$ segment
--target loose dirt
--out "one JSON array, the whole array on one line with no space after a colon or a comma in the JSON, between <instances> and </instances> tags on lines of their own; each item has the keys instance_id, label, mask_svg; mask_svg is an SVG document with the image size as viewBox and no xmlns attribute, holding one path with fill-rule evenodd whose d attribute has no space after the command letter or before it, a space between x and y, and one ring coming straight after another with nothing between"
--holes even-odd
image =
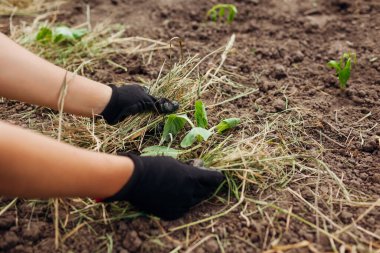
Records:
<instances>
[{"instance_id":1,"label":"loose dirt","mask_svg":"<svg viewBox=\"0 0 380 253\"><path fill-rule=\"evenodd\" d=\"M282 111L289 106L301 108L316 123L308 129L308 133L321 143L322 159L343 182L349 190L372 202L380 199L380 43L380 2L375 0L350 1L342 0L250 0L228 1L236 4L239 12L234 22L230 25L208 21L204 14L217 1L195 0L179 1L167 0L153 1L121 0L97 1L78 1L64 6L65 13L58 18L68 24L84 23L86 2L91 6L91 19L93 23L109 19L114 23L126 24L126 36L141 36L167 41L176 36L184 38L186 54L200 53L205 54L226 43L232 34L236 34L235 50L227 57L226 68L235 72L238 81L252 87L258 86L260 91L228 104L229 116L249 115L253 117ZM190 249L197 253L208 252L221 252L220 243L226 252L259 252L271 249L277 245L291 245L289 252L321 252L339 249L339 244L333 244L325 234L274 209L263 212L260 206L252 203L241 206L221 218L167 234L170 229L216 213L225 206L214 198L196 207L183 218L172 222L166 222L144 217L128 218L108 224L96 223L82 226L62 243L62 251L85 252L106 251L111 243L113 252L169 252L177 248ZM0 252L51 252L54 248L54 231L52 213L46 205L18 200L17 208L13 207L0 216ZM359 218L353 230L366 230L374 235L370 238L365 232L359 238L370 240L374 250L380 246L380 204L373 208L361 218L360 216L370 207L359 203L349 205L345 199L339 202L329 201L340 190L334 186L318 182L318 178L309 178L306 184L292 183L291 188L310 203L324 202L318 207L342 228ZM166 54L155 59L156 63L144 64L145 58L135 57L118 61L128 68L128 72L111 72L105 67L90 77L102 82L136 81L156 78ZM281 207L314 223L318 221L318 214L289 191L266 192L266 201L276 201ZM348 87L345 91L340 90L333 71L326 67L326 62L337 58L345 51L357 52L358 60ZM356 245L358 251L368 252L368 247L346 234L336 235L347 244ZM7 32L7 19L2 19L0 30ZM250 189L249 196L260 199L264 196L256 196L256 189ZM4 205L13 200L3 198L0 203ZM3 103L0 110L6 110L7 103ZM20 110L29 110L24 105L20 105ZM68 227L77 227L74 220ZM70 217L61 217L70 222ZM246 220L240 213L246 213ZM329 232L333 227L325 227Z\"/></svg>"}]
</instances>

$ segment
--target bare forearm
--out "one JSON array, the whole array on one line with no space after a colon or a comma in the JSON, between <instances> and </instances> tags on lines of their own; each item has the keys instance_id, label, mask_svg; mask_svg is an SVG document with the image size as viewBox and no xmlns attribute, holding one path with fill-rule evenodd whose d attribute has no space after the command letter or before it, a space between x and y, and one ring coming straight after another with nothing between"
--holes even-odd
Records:
<instances>
[{"instance_id":1,"label":"bare forearm","mask_svg":"<svg viewBox=\"0 0 380 253\"><path fill-rule=\"evenodd\" d=\"M0 32L0 96L49 107L55 109L58 107L58 100L61 87L66 71L59 67L54 65L28 51L11 40ZM110 87L78 75L68 72L67 79L69 85L64 108L66 112L84 116L90 116L93 114L99 114L103 111L111 96L112 91Z\"/></svg>"},{"instance_id":2,"label":"bare forearm","mask_svg":"<svg viewBox=\"0 0 380 253\"><path fill-rule=\"evenodd\" d=\"M66 144L60 143L54 140L0 121L0 195L10 196L46 198L49 197L98 197L103 198L111 196L119 190L129 179L133 171L133 162L128 158L93 152L77 148Z\"/></svg>"}]
</instances>

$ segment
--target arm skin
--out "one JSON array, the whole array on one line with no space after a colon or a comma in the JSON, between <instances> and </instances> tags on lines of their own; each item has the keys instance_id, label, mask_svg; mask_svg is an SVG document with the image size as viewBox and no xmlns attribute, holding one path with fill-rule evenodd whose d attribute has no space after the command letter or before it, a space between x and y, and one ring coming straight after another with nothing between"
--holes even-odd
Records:
<instances>
[{"instance_id":1,"label":"arm skin","mask_svg":"<svg viewBox=\"0 0 380 253\"><path fill-rule=\"evenodd\" d=\"M58 105L58 100L62 83L67 71L35 55L17 44L0 32L0 96L42 106L57 109ZM83 116L90 116L101 113L111 98L112 89L105 85L88 79L84 77L67 72L68 91L65 98L64 111L70 113Z\"/></svg>"},{"instance_id":2,"label":"arm skin","mask_svg":"<svg viewBox=\"0 0 380 253\"><path fill-rule=\"evenodd\" d=\"M111 196L122 188L132 175L134 168L134 164L130 158L89 151L58 142L50 138L38 134L0 121L0 195L15 197L36 198L63 197L81 197L104 198Z\"/></svg>"},{"instance_id":3,"label":"arm skin","mask_svg":"<svg viewBox=\"0 0 380 253\"><path fill-rule=\"evenodd\" d=\"M23 197L43 198L52 197L93 197L104 198L113 195L129 180L134 168L134 164L129 158L93 152L73 147L18 127L7 124L0 121L0 195ZM66 71L38 57L15 43L3 34L0 33L0 96L57 109L59 94ZM68 73L67 80L71 80L65 100L64 111L84 116L90 116L101 113L109 101L112 91L110 87L78 75L74 77L73 73Z\"/></svg>"}]
</instances>

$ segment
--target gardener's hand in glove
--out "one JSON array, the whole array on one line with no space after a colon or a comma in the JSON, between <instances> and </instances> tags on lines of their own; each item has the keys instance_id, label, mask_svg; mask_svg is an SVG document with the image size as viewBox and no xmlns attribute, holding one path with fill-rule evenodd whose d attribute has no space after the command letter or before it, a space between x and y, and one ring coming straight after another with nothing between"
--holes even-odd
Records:
<instances>
[{"instance_id":1,"label":"gardener's hand in glove","mask_svg":"<svg viewBox=\"0 0 380 253\"><path fill-rule=\"evenodd\" d=\"M112 90L111 98L104 110L101 114L106 121L110 124L115 124L123 120L128 116L140 113L147 111L152 111L160 113L171 113L177 110L179 106L177 102L168 100L164 98L158 99L148 94L147 89L137 84L130 84L121 87L111 86Z\"/></svg>"},{"instance_id":2,"label":"gardener's hand in glove","mask_svg":"<svg viewBox=\"0 0 380 253\"><path fill-rule=\"evenodd\" d=\"M193 206L205 199L211 196L224 179L224 175L220 172L197 168L189 165L184 164L170 157L141 157L130 154L122 154L131 158L134 163L134 170L130 179L119 192L112 196L103 200L104 202L117 201L128 201L140 210L157 216L165 220L172 220L180 217Z\"/></svg>"}]
</instances>

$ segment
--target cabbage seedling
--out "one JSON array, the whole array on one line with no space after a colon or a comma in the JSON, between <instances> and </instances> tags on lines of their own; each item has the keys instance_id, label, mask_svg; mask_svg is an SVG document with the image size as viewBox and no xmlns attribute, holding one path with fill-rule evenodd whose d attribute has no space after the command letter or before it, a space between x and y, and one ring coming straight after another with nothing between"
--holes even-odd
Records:
<instances>
[{"instance_id":1,"label":"cabbage seedling","mask_svg":"<svg viewBox=\"0 0 380 253\"><path fill-rule=\"evenodd\" d=\"M146 148L142 151L142 155L164 155L176 158L185 151L174 149L169 147L161 146L166 140L172 142L174 137L188 124L191 126L191 129L181 141L180 146L185 149L191 147L196 142L200 142L208 140L215 133L221 134L227 130L236 127L240 122L240 118L231 118L222 120L219 124L207 130L208 124L207 114L203 101L199 100L195 102L195 110L194 117L196 122L195 124L185 115L172 114L167 117L165 123L163 132L159 146L151 146Z\"/></svg>"},{"instance_id":2,"label":"cabbage seedling","mask_svg":"<svg viewBox=\"0 0 380 253\"><path fill-rule=\"evenodd\" d=\"M88 33L88 30L84 28L78 29L71 28L64 26L60 26L51 29L47 27L41 27L38 32L36 38L36 40L41 42L44 43L60 43L67 42L71 43L82 38L82 37Z\"/></svg>"},{"instance_id":3,"label":"cabbage seedling","mask_svg":"<svg viewBox=\"0 0 380 253\"><path fill-rule=\"evenodd\" d=\"M347 87L347 83L351 75L351 71L353 62L356 64L357 59L356 58L356 54L354 53L344 53L340 59L339 61L332 60L328 62L327 66L331 68L335 69L339 82L339 85L341 89L345 89Z\"/></svg>"},{"instance_id":4,"label":"cabbage seedling","mask_svg":"<svg viewBox=\"0 0 380 253\"><path fill-rule=\"evenodd\" d=\"M236 16L238 12L236 6L232 4L215 4L207 13L207 17L210 17L212 21L216 22L219 18L219 21L226 17L226 19L229 24L232 23Z\"/></svg>"}]
</instances>

